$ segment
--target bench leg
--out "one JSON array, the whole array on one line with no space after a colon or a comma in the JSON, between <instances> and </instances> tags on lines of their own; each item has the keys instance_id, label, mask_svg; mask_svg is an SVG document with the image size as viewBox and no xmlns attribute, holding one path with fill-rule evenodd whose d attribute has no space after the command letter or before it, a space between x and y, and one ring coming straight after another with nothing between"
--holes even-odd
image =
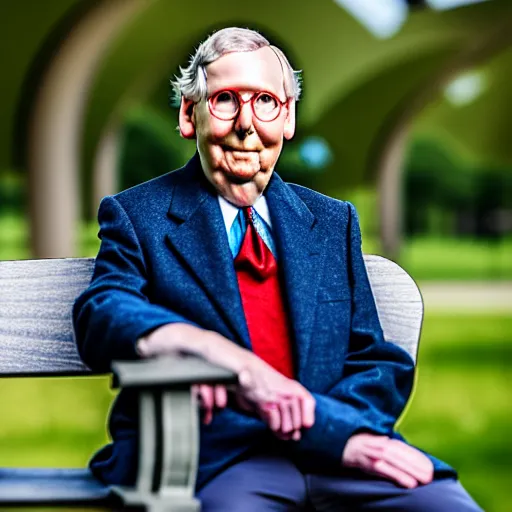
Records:
<instances>
[{"instance_id":1,"label":"bench leg","mask_svg":"<svg viewBox=\"0 0 512 512\"><path fill-rule=\"evenodd\" d=\"M112 491L126 507L143 507L149 512L200 512L200 502L194 498L194 493L199 451L199 412L196 398L189 387L183 389L165 390L145 390L140 392L140 420L139 429L140 433L139 464L137 480L135 488L112 487Z\"/></svg>"}]
</instances>

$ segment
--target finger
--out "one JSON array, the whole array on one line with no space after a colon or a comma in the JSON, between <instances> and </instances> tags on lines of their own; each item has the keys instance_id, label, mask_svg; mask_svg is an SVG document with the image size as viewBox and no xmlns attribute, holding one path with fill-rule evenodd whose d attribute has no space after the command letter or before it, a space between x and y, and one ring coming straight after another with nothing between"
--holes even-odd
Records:
<instances>
[{"instance_id":1,"label":"finger","mask_svg":"<svg viewBox=\"0 0 512 512\"><path fill-rule=\"evenodd\" d=\"M390 439L388 436L374 434L368 433L359 433L358 436L361 440L365 447L373 448L382 452L387 445L387 444Z\"/></svg>"},{"instance_id":2,"label":"finger","mask_svg":"<svg viewBox=\"0 0 512 512\"><path fill-rule=\"evenodd\" d=\"M315 421L315 413L316 403L314 398L308 393L308 395L302 398L301 402L302 418L302 426L305 428L309 428L313 426Z\"/></svg>"},{"instance_id":3,"label":"finger","mask_svg":"<svg viewBox=\"0 0 512 512\"><path fill-rule=\"evenodd\" d=\"M213 388L208 385L199 385L199 394L201 406L203 410L203 424L209 424L212 420L213 416L214 396Z\"/></svg>"},{"instance_id":4,"label":"finger","mask_svg":"<svg viewBox=\"0 0 512 512\"><path fill-rule=\"evenodd\" d=\"M389 444L394 447L394 452L399 456L407 460L409 463L414 464L420 468L425 468L429 467L432 463L430 459L422 452L416 448L402 441L395 439L391 439Z\"/></svg>"},{"instance_id":5,"label":"finger","mask_svg":"<svg viewBox=\"0 0 512 512\"><path fill-rule=\"evenodd\" d=\"M228 399L227 394L227 389L224 387L226 386L218 385L214 387L214 396L215 406L219 408L226 408Z\"/></svg>"},{"instance_id":6,"label":"finger","mask_svg":"<svg viewBox=\"0 0 512 512\"><path fill-rule=\"evenodd\" d=\"M418 450L399 440L389 440L382 454L381 458L401 470L409 474L414 478L425 484L431 482L433 478L433 464L428 457Z\"/></svg>"},{"instance_id":7,"label":"finger","mask_svg":"<svg viewBox=\"0 0 512 512\"><path fill-rule=\"evenodd\" d=\"M372 467L371 472L378 475L386 478L393 481L406 488L414 488L418 485L418 481L407 473L404 472L392 465L382 459L378 459L372 463Z\"/></svg>"},{"instance_id":8,"label":"finger","mask_svg":"<svg viewBox=\"0 0 512 512\"><path fill-rule=\"evenodd\" d=\"M200 385L199 388L201 401L204 408L213 409L214 405L214 396L213 387L209 385Z\"/></svg>"},{"instance_id":9,"label":"finger","mask_svg":"<svg viewBox=\"0 0 512 512\"><path fill-rule=\"evenodd\" d=\"M276 432L280 430L281 426L281 417L279 407L274 403L267 403L262 408L262 413L263 419L267 424L272 431Z\"/></svg>"},{"instance_id":10,"label":"finger","mask_svg":"<svg viewBox=\"0 0 512 512\"><path fill-rule=\"evenodd\" d=\"M279 409L281 417L280 431L285 434L291 434L294 429L294 425L292 415L291 404L293 400L284 400L279 403Z\"/></svg>"},{"instance_id":11,"label":"finger","mask_svg":"<svg viewBox=\"0 0 512 512\"><path fill-rule=\"evenodd\" d=\"M300 399L296 398L290 401L291 420L292 420L293 429L300 432L300 430L302 427L302 404Z\"/></svg>"},{"instance_id":12,"label":"finger","mask_svg":"<svg viewBox=\"0 0 512 512\"><path fill-rule=\"evenodd\" d=\"M393 453L393 449L386 447L388 443L380 445L378 443L374 442L367 443L363 441L359 449L358 450L368 461L383 460L389 464L395 466L400 470L409 473L414 477L414 470L411 474L410 467L406 462L398 457Z\"/></svg>"},{"instance_id":13,"label":"finger","mask_svg":"<svg viewBox=\"0 0 512 512\"><path fill-rule=\"evenodd\" d=\"M293 439L294 437L294 433L298 431L294 431L289 433L283 433L282 431L278 431L273 434L277 437L277 438L284 441L288 441Z\"/></svg>"}]
</instances>

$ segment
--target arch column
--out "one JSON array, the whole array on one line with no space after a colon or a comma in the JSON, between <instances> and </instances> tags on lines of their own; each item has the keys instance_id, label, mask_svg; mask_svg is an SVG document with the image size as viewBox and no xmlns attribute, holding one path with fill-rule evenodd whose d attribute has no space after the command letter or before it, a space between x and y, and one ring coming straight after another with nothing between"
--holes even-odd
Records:
<instances>
[{"instance_id":1,"label":"arch column","mask_svg":"<svg viewBox=\"0 0 512 512\"><path fill-rule=\"evenodd\" d=\"M79 180L80 160L80 144L85 108L91 84L106 49L119 32L136 14L154 0L107 0L99 3L74 27L49 65L43 78L31 117L28 138L28 152L31 244L33 256L37 258L75 257L80 207Z\"/></svg>"},{"instance_id":2,"label":"arch column","mask_svg":"<svg viewBox=\"0 0 512 512\"><path fill-rule=\"evenodd\" d=\"M403 168L406 145L408 138L409 127L405 124L398 127L393 137L382 151L377 182L379 221L379 229L382 253L395 262L398 258L402 243L403 229Z\"/></svg>"},{"instance_id":3,"label":"arch column","mask_svg":"<svg viewBox=\"0 0 512 512\"><path fill-rule=\"evenodd\" d=\"M407 140L409 134L415 118L428 103L439 94L445 84L465 69L474 66L488 58L498 51L502 50L512 43L512 23L506 19L499 27L494 27L492 33L482 34L475 38L458 54L454 60L441 69L437 75L408 101L399 106L399 114L393 113L394 118L386 126L386 132L376 154L377 182L380 238L382 254L395 261L399 258L402 244L403 204L403 166Z\"/></svg>"},{"instance_id":4,"label":"arch column","mask_svg":"<svg viewBox=\"0 0 512 512\"><path fill-rule=\"evenodd\" d=\"M92 212L96 212L103 197L117 193L119 190L118 167L118 162L121 145L121 126L117 119L109 122L106 128L102 133L97 148L93 164L92 175Z\"/></svg>"}]
</instances>

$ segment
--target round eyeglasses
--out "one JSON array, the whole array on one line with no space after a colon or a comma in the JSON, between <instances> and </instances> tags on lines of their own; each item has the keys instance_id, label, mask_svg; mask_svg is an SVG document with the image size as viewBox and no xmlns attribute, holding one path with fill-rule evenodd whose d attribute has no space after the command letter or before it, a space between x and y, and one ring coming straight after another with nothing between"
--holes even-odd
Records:
<instances>
[{"instance_id":1,"label":"round eyeglasses","mask_svg":"<svg viewBox=\"0 0 512 512\"><path fill-rule=\"evenodd\" d=\"M243 100L239 92L234 90L221 90L208 98L209 109L212 115L221 120L233 120L238 114L242 105L250 101L253 113L258 120L265 122L269 122L274 120L280 115L282 107L288 103L288 100L282 101L270 92L263 91L253 94L249 100Z\"/></svg>"}]
</instances>

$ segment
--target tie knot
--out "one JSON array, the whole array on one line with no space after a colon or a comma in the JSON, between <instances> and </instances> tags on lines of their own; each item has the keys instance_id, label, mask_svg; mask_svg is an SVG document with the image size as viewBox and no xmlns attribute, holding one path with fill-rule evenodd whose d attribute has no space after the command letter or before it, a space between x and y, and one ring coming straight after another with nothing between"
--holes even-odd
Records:
<instances>
[{"instance_id":1,"label":"tie knot","mask_svg":"<svg viewBox=\"0 0 512 512\"><path fill-rule=\"evenodd\" d=\"M243 210L245 218L248 223L254 224L253 220L254 218L254 211L252 206L248 206L250 207L243 207Z\"/></svg>"}]
</instances>

